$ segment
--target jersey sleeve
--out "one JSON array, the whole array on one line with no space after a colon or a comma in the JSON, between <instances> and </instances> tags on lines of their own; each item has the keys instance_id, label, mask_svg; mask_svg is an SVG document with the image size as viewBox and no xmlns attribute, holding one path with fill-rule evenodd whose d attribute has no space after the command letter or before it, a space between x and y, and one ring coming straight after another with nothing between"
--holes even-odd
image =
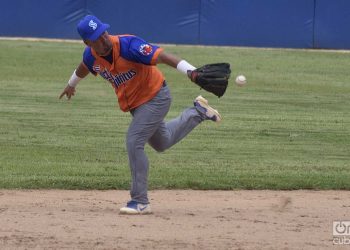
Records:
<instances>
[{"instance_id":1,"label":"jersey sleeve","mask_svg":"<svg viewBox=\"0 0 350 250\"><path fill-rule=\"evenodd\" d=\"M84 63L92 74L96 76L97 74L97 72L93 70L94 63L96 59L95 58L92 54L91 52L91 48L90 47L86 47L83 54L83 61Z\"/></svg>"},{"instance_id":2,"label":"jersey sleeve","mask_svg":"<svg viewBox=\"0 0 350 250\"><path fill-rule=\"evenodd\" d=\"M148 65L155 65L157 60L158 56L163 49L158 46L154 45L151 44L138 37L134 36L123 36L121 37L120 38L120 55L124 58L131 61Z\"/></svg>"}]
</instances>

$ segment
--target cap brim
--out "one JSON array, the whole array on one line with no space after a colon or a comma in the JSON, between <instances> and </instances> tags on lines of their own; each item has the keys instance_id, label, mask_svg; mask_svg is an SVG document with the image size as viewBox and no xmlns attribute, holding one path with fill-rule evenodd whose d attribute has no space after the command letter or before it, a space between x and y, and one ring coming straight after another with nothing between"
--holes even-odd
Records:
<instances>
[{"instance_id":1,"label":"cap brim","mask_svg":"<svg viewBox=\"0 0 350 250\"><path fill-rule=\"evenodd\" d=\"M92 41L96 41L110 26L109 24L102 24L88 39Z\"/></svg>"}]
</instances>

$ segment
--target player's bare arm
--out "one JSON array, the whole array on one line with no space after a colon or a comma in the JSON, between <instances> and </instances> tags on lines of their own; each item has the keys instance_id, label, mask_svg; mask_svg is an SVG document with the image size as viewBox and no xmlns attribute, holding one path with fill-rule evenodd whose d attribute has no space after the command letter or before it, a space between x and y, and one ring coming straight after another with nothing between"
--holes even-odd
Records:
<instances>
[{"instance_id":1,"label":"player's bare arm","mask_svg":"<svg viewBox=\"0 0 350 250\"><path fill-rule=\"evenodd\" d=\"M181 60L181 59L174 55L170 53L163 51L159 54L157 62L157 64L160 63L166 64L172 67L176 68L178 64Z\"/></svg>"},{"instance_id":2,"label":"player's bare arm","mask_svg":"<svg viewBox=\"0 0 350 250\"><path fill-rule=\"evenodd\" d=\"M159 55L158 58L157 63L163 63L175 68L182 73L185 74L189 76L188 72L190 72L196 68L185 60L181 59L174 55L173 54L162 51Z\"/></svg>"},{"instance_id":3,"label":"player's bare arm","mask_svg":"<svg viewBox=\"0 0 350 250\"><path fill-rule=\"evenodd\" d=\"M89 70L88 69L82 61L77 68L73 73L70 79L69 80L67 85L59 97L60 100L63 96L66 96L69 101L73 95L74 97L76 89L75 88L79 81L85 77L89 74Z\"/></svg>"},{"instance_id":4,"label":"player's bare arm","mask_svg":"<svg viewBox=\"0 0 350 250\"><path fill-rule=\"evenodd\" d=\"M164 63L175 68L180 72L187 75L190 79L200 87L214 94L219 97L223 96L226 90L231 71L230 68L230 64L226 63L222 63L208 64L201 67L197 69L192 65L185 60L183 60L172 54L162 51L158 57L157 63ZM245 84L246 80L244 76L241 76L240 82L236 81L241 86ZM210 83L213 82L213 84Z\"/></svg>"}]
</instances>

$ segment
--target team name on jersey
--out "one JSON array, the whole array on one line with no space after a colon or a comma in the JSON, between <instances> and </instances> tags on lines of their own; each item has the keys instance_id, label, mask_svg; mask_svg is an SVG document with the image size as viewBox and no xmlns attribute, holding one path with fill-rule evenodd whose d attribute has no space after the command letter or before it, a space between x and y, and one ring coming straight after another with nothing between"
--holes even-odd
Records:
<instances>
[{"instance_id":1,"label":"team name on jersey","mask_svg":"<svg viewBox=\"0 0 350 250\"><path fill-rule=\"evenodd\" d=\"M104 69L100 74L102 77L111 83L117 88L122 84L128 81L133 78L136 74L136 71L132 69L126 72L120 73L116 75L114 75L110 72L108 70Z\"/></svg>"}]
</instances>

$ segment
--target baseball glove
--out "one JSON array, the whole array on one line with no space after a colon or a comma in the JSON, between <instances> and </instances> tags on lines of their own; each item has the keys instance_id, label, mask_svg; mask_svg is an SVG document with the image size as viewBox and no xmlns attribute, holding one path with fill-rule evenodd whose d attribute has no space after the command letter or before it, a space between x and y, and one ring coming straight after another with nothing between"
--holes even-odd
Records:
<instances>
[{"instance_id":1,"label":"baseball glove","mask_svg":"<svg viewBox=\"0 0 350 250\"><path fill-rule=\"evenodd\" d=\"M196 83L199 87L204 89L209 92L210 92L219 97L223 96L226 90L228 84L228 80L231 72L229 63L216 63L214 64L208 64L194 70L188 72L188 77L189 76L192 82Z\"/></svg>"}]
</instances>

